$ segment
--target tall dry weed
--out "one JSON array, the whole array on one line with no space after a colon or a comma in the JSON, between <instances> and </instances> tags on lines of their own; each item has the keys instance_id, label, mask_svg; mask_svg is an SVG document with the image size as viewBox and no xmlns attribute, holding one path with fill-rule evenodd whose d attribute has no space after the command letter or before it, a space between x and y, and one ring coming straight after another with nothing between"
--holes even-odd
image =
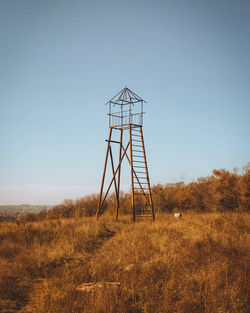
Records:
<instances>
[{"instance_id":1,"label":"tall dry weed","mask_svg":"<svg viewBox=\"0 0 250 313\"><path fill-rule=\"evenodd\" d=\"M62 219L22 224L6 223L1 225L0 234L0 312L35 312L39 313L102 312L200 312L243 313L248 311L249 242L249 214L223 213L224 214L185 214L182 220L175 220L171 214L158 215L156 222L145 221L133 224L124 217L118 223L111 220L108 216L97 221L93 218L75 219ZM80 284L91 284L91 291L79 288Z\"/></svg>"}]
</instances>

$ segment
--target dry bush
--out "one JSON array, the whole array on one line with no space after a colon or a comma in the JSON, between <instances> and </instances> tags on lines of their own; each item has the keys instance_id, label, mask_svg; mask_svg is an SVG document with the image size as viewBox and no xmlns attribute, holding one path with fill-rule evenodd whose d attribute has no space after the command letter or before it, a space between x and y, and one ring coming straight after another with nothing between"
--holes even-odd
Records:
<instances>
[{"instance_id":1,"label":"dry bush","mask_svg":"<svg viewBox=\"0 0 250 313\"><path fill-rule=\"evenodd\" d=\"M247 312L247 230L246 223L247 215L232 215L209 214L205 215L188 215L181 221L174 221L172 216L158 218L157 223L140 223L126 227L118 234L109 240L91 260L91 271L95 281L116 281L121 283L121 291L115 295L119 297L117 302L111 301L115 297L106 295L109 300L93 303L96 312L109 311L116 312L118 303L122 312L136 311L141 312ZM102 299L106 298L102 294Z\"/></svg>"},{"instance_id":2,"label":"dry bush","mask_svg":"<svg viewBox=\"0 0 250 313\"><path fill-rule=\"evenodd\" d=\"M48 211L47 215L41 215L40 213L41 218L45 219L47 217L48 219L69 218L77 217L78 218L85 217L89 217L95 215L96 210L98 203L99 196L96 194L92 194L76 200L75 201L71 200L66 200L61 204L55 206L50 210ZM105 202L104 206L104 210L107 206Z\"/></svg>"},{"instance_id":3,"label":"dry bush","mask_svg":"<svg viewBox=\"0 0 250 313\"><path fill-rule=\"evenodd\" d=\"M249 214L227 213L217 214L185 214L182 220L175 220L171 214L157 215L157 222L144 221L133 224L128 222L129 217L122 217L120 222L114 222L107 216L97 221L93 218L75 219L62 219L22 224L6 223L1 224L0 235L0 312L34 312L38 313L103 312L219 312L243 313L248 311L247 303L248 295L247 277L249 269L247 252L249 235ZM92 292L81 291L78 287L84 283L90 283ZM114 282L121 284L108 284Z\"/></svg>"},{"instance_id":4,"label":"dry bush","mask_svg":"<svg viewBox=\"0 0 250 313\"><path fill-rule=\"evenodd\" d=\"M44 222L26 223L18 225L14 223L1 223L0 233L0 312L15 312L29 301L29 294L41 279L49 279L50 286L52 282L60 282L61 286L65 286L70 279L74 281L74 286L82 281L90 279L87 264L92 252L102 244L102 237L108 237L114 234L107 231L102 222L97 222L92 219L68 219L66 220L56 220Z\"/></svg>"}]
</instances>

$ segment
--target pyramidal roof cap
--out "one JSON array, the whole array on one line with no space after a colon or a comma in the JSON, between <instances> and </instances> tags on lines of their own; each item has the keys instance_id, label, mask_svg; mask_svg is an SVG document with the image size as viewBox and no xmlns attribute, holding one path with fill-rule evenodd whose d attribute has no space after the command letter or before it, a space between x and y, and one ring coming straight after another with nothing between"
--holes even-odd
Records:
<instances>
[{"instance_id":1,"label":"pyramidal roof cap","mask_svg":"<svg viewBox=\"0 0 250 313\"><path fill-rule=\"evenodd\" d=\"M106 103L106 104L110 103L116 105L124 105L133 104L139 102L145 102L146 104L146 101L144 100L128 88L126 87L123 89L111 99Z\"/></svg>"}]
</instances>

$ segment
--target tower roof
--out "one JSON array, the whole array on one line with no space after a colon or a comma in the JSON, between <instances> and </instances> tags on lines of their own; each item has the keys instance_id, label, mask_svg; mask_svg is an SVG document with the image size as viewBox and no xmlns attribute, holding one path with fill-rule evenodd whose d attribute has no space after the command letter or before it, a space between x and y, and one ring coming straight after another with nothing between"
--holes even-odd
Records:
<instances>
[{"instance_id":1,"label":"tower roof","mask_svg":"<svg viewBox=\"0 0 250 313\"><path fill-rule=\"evenodd\" d=\"M126 87L123 89L116 95L110 100L105 104L109 104L108 103L115 105L120 105L120 106L124 105L133 104L139 102L145 102L146 104L146 101L141 98L127 87Z\"/></svg>"}]
</instances>

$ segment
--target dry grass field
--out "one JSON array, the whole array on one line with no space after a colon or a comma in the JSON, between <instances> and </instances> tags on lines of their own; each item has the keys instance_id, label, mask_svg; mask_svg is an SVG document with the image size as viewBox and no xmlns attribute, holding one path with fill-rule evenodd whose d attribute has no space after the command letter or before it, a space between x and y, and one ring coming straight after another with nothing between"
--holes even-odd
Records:
<instances>
[{"instance_id":1,"label":"dry grass field","mask_svg":"<svg viewBox=\"0 0 250 313\"><path fill-rule=\"evenodd\" d=\"M249 250L249 228L250 215L246 213L222 213L192 214L186 213L181 220L176 220L171 214L157 215L157 222L143 221L134 224L129 222L129 217L122 217L119 223L104 215L97 221L93 218L47 220L38 222L10 223L1 223L0 234L0 312L72 313L89 312L167 312L171 313L176 312L216 312L224 313L249 312L248 300Z\"/></svg>"}]
</instances>

